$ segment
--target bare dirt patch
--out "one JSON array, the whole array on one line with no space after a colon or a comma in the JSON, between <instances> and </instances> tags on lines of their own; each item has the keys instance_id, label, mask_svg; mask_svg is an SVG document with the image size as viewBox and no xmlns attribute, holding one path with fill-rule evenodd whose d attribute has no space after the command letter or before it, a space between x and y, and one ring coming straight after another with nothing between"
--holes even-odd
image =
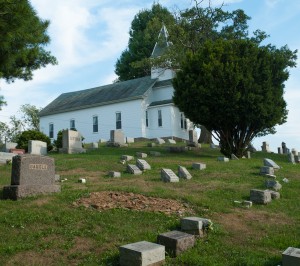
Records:
<instances>
[{"instance_id":1,"label":"bare dirt patch","mask_svg":"<svg viewBox=\"0 0 300 266\"><path fill-rule=\"evenodd\" d=\"M177 215L182 216L186 213L195 213L189 205L175 200L151 197L144 196L144 195L125 192L103 191L101 192L92 192L88 198L82 198L74 202L73 205L77 207L79 206L83 206L87 208L91 207L101 211L116 208L121 208L131 210L144 211L157 212L161 212L169 215L173 214Z\"/></svg>"}]
</instances>

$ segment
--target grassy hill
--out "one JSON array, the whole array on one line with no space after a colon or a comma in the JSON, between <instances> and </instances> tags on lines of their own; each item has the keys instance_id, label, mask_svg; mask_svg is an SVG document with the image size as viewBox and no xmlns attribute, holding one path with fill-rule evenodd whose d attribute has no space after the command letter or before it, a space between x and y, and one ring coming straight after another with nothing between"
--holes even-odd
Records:
<instances>
[{"instance_id":1,"label":"grassy hill","mask_svg":"<svg viewBox=\"0 0 300 266\"><path fill-rule=\"evenodd\" d=\"M213 223L213 230L205 237L198 240L196 246L176 258L166 257L166 265L280 265L282 252L289 246L300 248L300 165L289 163L286 155L270 154L259 152L253 153L251 159L232 160L228 163L218 162L219 151L205 146L198 150L175 153L168 152L165 146L148 148L146 142L139 142L124 148L114 148L102 146L97 150L89 151L85 154L70 155L62 154L49 154L55 158L56 173L67 181L62 182L62 193L38 196L15 201L0 199L0 265L118 265L118 246L143 240L155 242L157 234L180 228L180 212L170 215L160 211L152 212L119 207L106 210L98 209L94 206L86 207L74 204L78 199L89 197L93 192L108 191L118 191L141 194L145 196L176 200L189 208L185 216L196 216L211 219ZM263 157L272 159L283 168L276 172L277 179L282 185L281 198L266 205L255 205L251 208L244 208L234 205L235 200L248 200L251 188L264 189L265 178L259 174L260 168L263 164ZM136 152L144 152L149 154L149 150L162 152L160 157L147 156L146 160L153 168L136 177L125 172L126 166L120 163L120 156L124 154L135 156ZM182 180L178 183L163 183L160 179L160 168L171 168L176 174L178 165L185 166L194 177L190 180ZM11 165L0 165L0 188L10 184ZM191 168L193 161L206 163L207 169L199 171ZM112 170L122 172L122 178L110 178L107 173ZM86 178L86 184L78 183L78 178ZM287 178L289 183L282 182L282 178Z\"/></svg>"}]
</instances>

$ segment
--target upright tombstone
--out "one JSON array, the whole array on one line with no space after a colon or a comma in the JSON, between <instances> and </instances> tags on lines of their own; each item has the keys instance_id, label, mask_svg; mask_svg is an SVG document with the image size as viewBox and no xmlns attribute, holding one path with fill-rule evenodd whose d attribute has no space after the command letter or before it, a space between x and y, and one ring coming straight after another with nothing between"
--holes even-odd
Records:
<instances>
[{"instance_id":1,"label":"upright tombstone","mask_svg":"<svg viewBox=\"0 0 300 266\"><path fill-rule=\"evenodd\" d=\"M77 131L75 131L67 129L68 130L63 130L62 135L62 139L63 147L58 151L61 153L73 154L74 153L82 153L86 152L86 150L82 148L82 138L81 134Z\"/></svg>"},{"instance_id":2,"label":"upright tombstone","mask_svg":"<svg viewBox=\"0 0 300 266\"><path fill-rule=\"evenodd\" d=\"M47 143L42 141L36 140L29 140L28 145L28 152L29 154L42 155L47 155Z\"/></svg>"},{"instance_id":3,"label":"upright tombstone","mask_svg":"<svg viewBox=\"0 0 300 266\"><path fill-rule=\"evenodd\" d=\"M93 149L98 149L99 147L99 146L98 142L92 142L91 147Z\"/></svg>"},{"instance_id":4,"label":"upright tombstone","mask_svg":"<svg viewBox=\"0 0 300 266\"><path fill-rule=\"evenodd\" d=\"M199 143L203 143L210 144L212 141L212 135L204 126L200 126L201 132L200 131Z\"/></svg>"},{"instance_id":5,"label":"upright tombstone","mask_svg":"<svg viewBox=\"0 0 300 266\"><path fill-rule=\"evenodd\" d=\"M283 154L287 154L288 152L287 151L287 147L285 142L282 142L282 150Z\"/></svg>"},{"instance_id":6,"label":"upright tombstone","mask_svg":"<svg viewBox=\"0 0 300 266\"><path fill-rule=\"evenodd\" d=\"M16 200L20 198L41 194L60 192L61 188L60 185L55 184L55 166L54 159L46 156L33 155L27 154L14 156L12 162L11 181L11 185L3 187L3 195L4 199L12 199Z\"/></svg>"},{"instance_id":7,"label":"upright tombstone","mask_svg":"<svg viewBox=\"0 0 300 266\"><path fill-rule=\"evenodd\" d=\"M114 144L119 144L117 145L123 146L125 143L125 138L124 134L122 130L111 130L110 133L110 142Z\"/></svg>"},{"instance_id":8,"label":"upright tombstone","mask_svg":"<svg viewBox=\"0 0 300 266\"><path fill-rule=\"evenodd\" d=\"M263 152L270 152L269 146L268 142L263 142L262 149Z\"/></svg>"},{"instance_id":9,"label":"upright tombstone","mask_svg":"<svg viewBox=\"0 0 300 266\"><path fill-rule=\"evenodd\" d=\"M288 161L291 163L295 164L295 157L293 153L289 153L287 156L288 156Z\"/></svg>"},{"instance_id":10,"label":"upright tombstone","mask_svg":"<svg viewBox=\"0 0 300 266\"><path fill-rule=\"evenodd\" d=\"M187 144L188 146L193 147L198 147L202 145L199 145L198 141L197 132L194 130L189 130L189 140Z\"/></svg>"},{"instance_id":11,"label":"upright tombstone","mask_svg":"<svg viewBox=\"0 0 300 266\"><path fill-rule=\"evenodd\" d=\"M11 142L6 142L3 149L4 152L9 152L10 149L16 149L17 145L17 143Z\"/></svg>"},{"instance_id":12,"label":"upright tombstone","mask_svg":"<svg viewBox=\"0 0 300 266\"><path fill-rule=\"evenodd\" d=\"M278 154L282 154L283 152L282 147L278 147Z\"/></svg>"},{"instance_id":13,"label":"upright tombstone","mask_svg":"<svg viewBox=\"0 0 300 266\"><path fill-rule=\"evenodd\" d=\"M293 148L291 151L292 154L294 155L298 155L298 151L297 150Z\"/></svg>"},{"instance_id":14,"label":"upright tombstone","mask_svg":"<svg viewBox=\"0 0 300 266\"><path fill-rule=\"evenodd\" d=\"M9 161L12 161L12 158L15 156L17 156L17 154L13 153L4 152L0 152L0 163L5 164Z\"/></svg>"},{"instance_id":15,"label":"upright tombstone","mask_svg":"<svg viewBox=\"0 0 300 266\"><path fill-rule=\"evenodd\" d=\"M130 137L126 137L126 142L127 144L134 143L134 138Z\"/></svg>"}]
</instances>

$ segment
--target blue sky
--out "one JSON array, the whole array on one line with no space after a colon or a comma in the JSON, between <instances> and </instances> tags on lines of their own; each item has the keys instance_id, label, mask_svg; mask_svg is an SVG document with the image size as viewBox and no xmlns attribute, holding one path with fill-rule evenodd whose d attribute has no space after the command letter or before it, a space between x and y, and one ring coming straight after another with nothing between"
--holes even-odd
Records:
<instances>
[{"instance_id":1,"label":"blue sky","mask_svg":"<svg viewBox=\"0 0 300 266\"><path fill-rule=\"evenodd\" d=\"M44 107L62 93L72 91L81 90L111 83L117 77L114 73L114 66L122 51L126 48L128 41L128 33L132 19L140 10L151 7L153 0L117 0L113 1L107 0L30 0L33 6L41 18L50 20L51 22L48 32L51 38L51 44L47 47L58 60L59 64L55 66L49 66L35 72L33 80L28 82L16 81L10 84L0 81L0 94L4 96L8 104L0 113L0 121L8 121L10 115L19 115L17 112L22 104L30 104L39 107ZM214 4L225 3L225 9L229 10L242 9L252 18L249 23L250 31L257 29L265 30L270 36L267 41L278 47L287 44L291 50L300 49L300 0L294 0L210 0ZM290 70L290 77L286 84L285 100L288 104L289 114L287 123L278 127L276 135L269 135L255 140L254 144L256 148L260 149L262 141L268 141L272 150L276 152L282 141L286 142L288 147L300 150L300 92L298 88L300 83L300 66L298 62L298 67ZM160 0L159 3L171 10L187 8L193 4L193 0Z\"/></svg>"}]
</instances>

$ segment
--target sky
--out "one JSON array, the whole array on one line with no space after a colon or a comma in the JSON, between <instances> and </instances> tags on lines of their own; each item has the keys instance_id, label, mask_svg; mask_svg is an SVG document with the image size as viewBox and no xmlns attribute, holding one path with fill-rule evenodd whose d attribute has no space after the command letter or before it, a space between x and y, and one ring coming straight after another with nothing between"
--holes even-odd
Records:
<instances>
[{"instance_id":1,"label":"sky","mask_svg":"<svg viewBox=\"0 0 300 266\"><path fill-rule=\"evenodd\" d=\"M28 104L43 108L61 94L66 92L82 90L112 83L117 77L114 72L116 62L122 52L127 47L131 22L135 14L144 9L150 9L154 1L150 0L66 0L30 0L32 5L42 19L50 20L51 24L47 30L52 42L46 47L57 59L59 64L54 66L50 65L45 68L35 71L33 79L26 82L19 80L9 84L0 79L0 95L4 96L7 104L0 112L0 121L7 122L11 115L21 116L18 111L23 104ZM270 36L266 41L279 48L287 44L292 51L300 48L300 0L211 0L211 4L219 6L224 2L224 9L229 10L243 9L250 18L248 31L252 32L257 29L263 30ZM277 131L276 135L270 135L255 139L252 144L260 151L263 140L267 141L272 151L277 152L277 148L284 141L290 149L295 148L300 152L300 92L298 88L300 83L300 57L298 53L297 67L289 70L290 78L285 84L285 93L284 97L288 106L289 113L287 122L283 125L276 127ZM171 11L189 8L194 4L194 0L161 0L157 2Z\"/></svg>"}]
</instances>

